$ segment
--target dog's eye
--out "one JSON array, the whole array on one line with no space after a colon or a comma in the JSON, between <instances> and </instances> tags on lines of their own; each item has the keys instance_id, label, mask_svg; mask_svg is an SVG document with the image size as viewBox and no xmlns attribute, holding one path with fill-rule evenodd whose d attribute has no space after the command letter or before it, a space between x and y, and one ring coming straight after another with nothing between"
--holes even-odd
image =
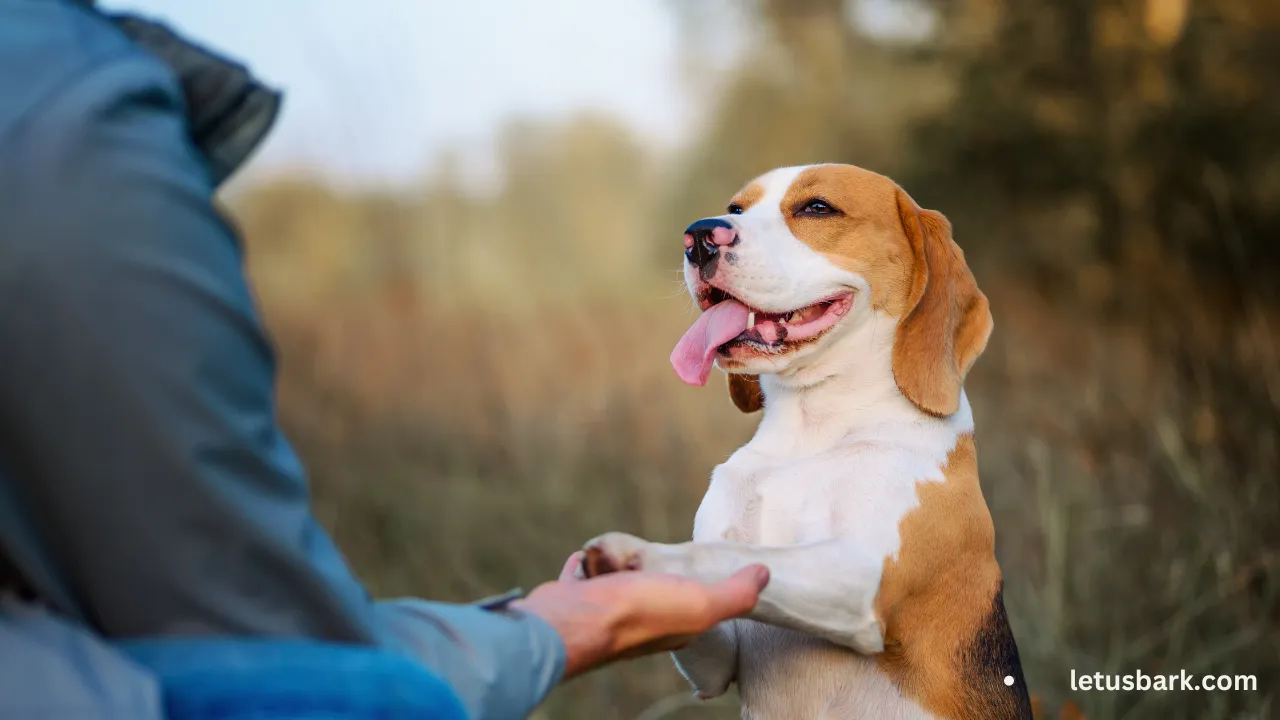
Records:
<instances>
[{"instance_id":1,"label":"dog's eye","mask_svg":"<svg viewBox=\"0 0 1280 720\"><path fill-rule=\"evenodd\" d=\"M744 208L738 204L734 203L729 205L727 209L728 214L736 215L740 215L744 213Z\"/></svg>"},{"instance_id":2,"label":"dog's eye","mask_svg":"<svg viewBox=\"0 0 1280 720\"><path fill-rule=\"evenodd\" d=\"M808 202L803 206L797 214L808 215L828 215L837 212L834 208L824 201L815 199Z\"/></svg>"}]
</instances>

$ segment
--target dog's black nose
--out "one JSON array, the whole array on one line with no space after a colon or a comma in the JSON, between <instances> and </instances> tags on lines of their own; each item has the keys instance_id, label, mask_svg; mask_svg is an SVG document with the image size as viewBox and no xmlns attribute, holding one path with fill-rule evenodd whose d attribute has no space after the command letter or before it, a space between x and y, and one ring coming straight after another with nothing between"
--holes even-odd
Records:
<instances>
[{"instance_id":1,"label":"dog's black nose","mask_svg":"<svg viewBox=\"0 0 1280 720\"><path fill-rule=\"evenodd\" d=\"M705 270L713 266L719 255L720 248L734 245L739 241L736 229L728 222L719 218L706 218L695 222L686 228L684 235L685 255L692 265Z\"/></svg>"}]
</instances>

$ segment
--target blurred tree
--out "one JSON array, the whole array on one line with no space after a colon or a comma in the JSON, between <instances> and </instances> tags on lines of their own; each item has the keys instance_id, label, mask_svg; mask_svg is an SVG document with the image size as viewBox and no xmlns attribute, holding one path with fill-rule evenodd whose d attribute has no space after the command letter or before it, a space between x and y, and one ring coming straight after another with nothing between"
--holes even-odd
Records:
<instances>
[{"instance_id":1,"label":"blurred tree","mask_svg":"<svg viewBox=\"0 0 1280 720\"><path fill-rule=\"evenodd\" d=\"M1256 667L1260 679L1280 672L1273 654L1253 650L1274 641L1280 585L1270 573L1280 547L1274 502L1277 472L1275 437L1280 437L1280 365L1274 328L1279 315L1280 149L1274 134L1280 123L1280 5L1273 0L1051 0L1028 4L993 0L938 0L943 26L972 30L939 45L959 70L956 99L946 112L920 125L906 179L924 201L942 207L963 229L969 255L1005 277L1019 276L1060 307L1058 317L1128 328L1168 377L1162 395L1126 407L1117 387L1094 425L1080 428L1069 442L1103 457L1139 453L1155 461L1138 472L1095 469L1100 494L1114 503L1136 501L1153 512L1150 533L1112 534L1108 551L1149 558L1122 578L1108 565L1076 570L1056 590L1092 609L1087 615L1061 615L1031 673L1042 678L1045 665L1064 673L1063 648L1077 646L1096 662L1153 667ZM1091 698L1093 716L1262 717L1270 701L1258 696L1200 696L1162 703L1150 697ZM1125 597L1123 608L1099 604L1101 595ZM1038 628L1040 618L1022 616L1023 627Z\"/></svg>"},{"instance_id":2,"label":"blurred tree","mask_svg":"<svg viewBox=\"0 0 1280 720\"><path fill-rule=\"evenodd\" d=\"M1272 0L1144 0L1053 0L1037 3L937 1L945 26L987 26L991 42L953 43L948 51L962 69L957 100L948 112L924 124L914 155L913 176L930 191L980 215L1023 213L1023 222L1044 219L1042 212L1073 205L1087 209L1089 249L1100 259L1149 272L1146 277L1159 280L1169 259L1195 266L1199 278L1251 283L1280 269L1280 247L1272 239L1280 229L1280 145L1273 140L1280 118L1280 97L1273 84L1280 69L1280 6ZM1001 250L1017 254L1025 232L1059 235L1054 229L1026 225L1004 238ZM1133 288L1140 297L1151 288Z\"/></svg>"},{"instance_id":3,"label":"blurred tree","mask_svg":"<svg viewBox=\"0 0 1280 720\"><path fill-rule=\"evenodd\" d=\"M493 209L496 223L493 236L511 256L507 265L519 274L506 280L516 286L570 290L613 287L637 275L647 277L652 268L643 251L650 243L652 179L655 168L645 150L625 125L601 117L581 116L562 126L545 126L522 122L510 124L501 138L498 152L504 183Z\"/></svg>"}]
</instances>

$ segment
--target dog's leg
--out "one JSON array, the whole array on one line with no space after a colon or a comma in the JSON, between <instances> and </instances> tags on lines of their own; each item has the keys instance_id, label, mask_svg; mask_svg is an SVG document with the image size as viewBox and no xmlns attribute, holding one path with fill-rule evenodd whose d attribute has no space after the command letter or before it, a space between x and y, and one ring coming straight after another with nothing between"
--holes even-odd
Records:
<instances>
[{"instance_id":1,"label":"dog's leg","mask_svg":"<svg viewBox=\"0 0 1280 720\"><path fill-rule=\"evenodd\" d=\"M737 670L737 630L733 621L721 623L699 636L686 647L672 654L677 668L690 684L700 699L707 700L723 695L736 678Z\"/></svg>"},{"instance_id":2,"label":"dog's leg","mask_svg":"<svg viewBox=\"0 0 1280 720\"><path fill-rule=\"evenodd\" d=\"M749 617L754 620L801 631L867 655L883 651L883 627L875 615L874 606L885 558L872 556L853 543L838 540L784 547L766 547L729 542L666 544L652 543L624 533L611 533L586 543L588 555L605 561L597 566L671 573L710 582L719 581L754 563L768 566L772 578Z\"/></svg>"}]
</instances>

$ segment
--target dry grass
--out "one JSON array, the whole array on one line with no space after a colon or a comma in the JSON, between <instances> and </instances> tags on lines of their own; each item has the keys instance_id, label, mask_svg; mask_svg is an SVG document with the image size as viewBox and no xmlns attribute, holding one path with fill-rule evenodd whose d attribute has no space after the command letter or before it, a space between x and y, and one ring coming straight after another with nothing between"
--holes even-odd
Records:
<instances>
[{"instance_id":1,"label":"dry grass","mask_svg":"<svg viewBox=\"0 0 1280 720\"><path fill-rule=\"evenodd\" d=\"M272 300L270 278L261 278L265 305L283 357L282 414L312 473L320 515L375 592L464 600L547 579L584 539L615 528L670 542L686 538L710 469L749 436L754 421L734 411L718 387L687 389L671 374L665 356L690 317L689 303L662 280L572 302L473 296L464 281L428 292L384 286L301 308ZM968 385L977 415L983 484L997 524L1007 599L1032 687L1053 705L1069 698L1068 671L1226 671L1258 674L1260 692L1212 695L1079 693L1074 696L1089 718L1268 717L1275 700L1277 593L1273 536L1278 504L1275 435L1231 418L1232 409L1195 388L1148 332L1055 304L1027 285L987 276L999 331ZM545 718L734 717L734 703L687 706L683 682L664 657L598 672L557 691L540 713Z\"/></svg>"},{"instance_id":2,"label":"dry grass","mask_svg":"<svg viewBox=\"0 0 1280 720\"><path fill-rule=\"evenodd\" d=\"M711 466L748 438L752 423L732 409L721 392L684 389L666 366L667 343L679 334L688 301L663 299L611 306L598 302L590 312L569 304L510 314L488 310L440 316L413 305L356 304L323 312L321 322L273 317L284 360L281 413L312 471L320 516L378 596L413 594L460 601L547 580L585 539L615 528L670 542L686 539ZM542 712L549 718L634 718L663 697L687 694L667 658L655 658L602 672L559 690ZM696 717L716 717L704 707Z\"/></svg>"}]
</instances>

